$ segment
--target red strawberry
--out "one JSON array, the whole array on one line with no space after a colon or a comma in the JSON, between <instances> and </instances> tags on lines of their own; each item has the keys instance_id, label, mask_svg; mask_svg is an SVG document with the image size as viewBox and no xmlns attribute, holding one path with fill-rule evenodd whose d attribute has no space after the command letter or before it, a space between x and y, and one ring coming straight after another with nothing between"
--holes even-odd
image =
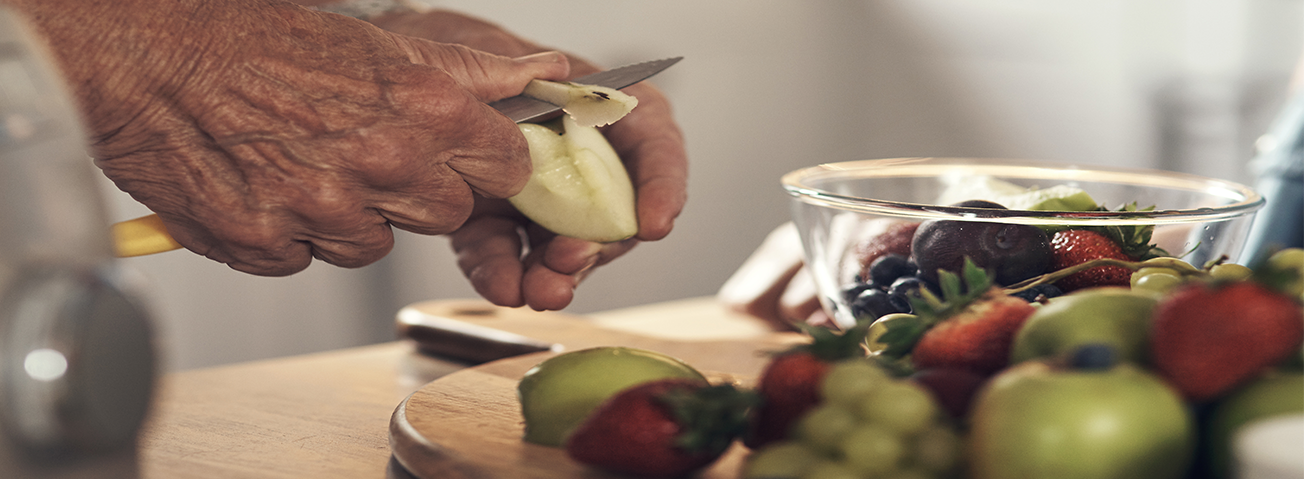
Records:
<instances>
[{"instance_id":1,"label":"red strawberry","mask_svg":"<svg viewBox=\"0 0 1304 479\"><path fill-rule=\"evenodd\" d=\"M1016 297L1005 295L1000 288L993 287L989 274L966 258L963 268L963 285L960 277L947 271L939 271L939 281L943 297L939 299L926 289L921 291L922 298L912 298L912 306L918 321L893 323L876 341L888 345L881 354L890 357L902 357L909 353L911 365L917 370L940 368L959 368L986 376L997 372L1008 364L1009 350L1016 334L1024 322L1035 310L1029 303Z\"/></svg>"},{"instance_id":2,"label":"red strawberry","mask_svg":"<svg viewBox=\"0 0 1304 479\"><path fill-rule=\"evenodd\" d=\"M994 374L1008 365L1009 352L1015 336L1024 322L1036 309L1024 300L1003 294L999 288L993 288L963 308L936 324L923 335L912 350L911 362L916 369L925 369L951 367L969 370L982 375Z\"/></svg>"},{"instance_id":3,"label":"red strawberry","mask_svg":"<svg viewBox=\"0 0 1304 479\"><path fill-rule=\"evenodd\" d=\"M1155 368L1190 400L1203 401L1217 397L1292 355L1298 355L1304 339L1304 317L1300 305L1287 296L1254 282L1245 281L1229 284L1192 284L1162 299L1153 314L1152 323L1151 352Z\"/></svg>"},{"instance_id":4,"label":"red strawberry","mask_svg":"<svg viewBox=\"0 0 1304 479\"><path fill-rule=\"evenodd\" d=\"M755 397L728 385L712 386L686 379L663 379L640 384L619 392L594 410L567 439L566 450L569 456L576 461L606 470L630 475L663 477L684 475L702 468L717 460L745 428L748 409Z\"/></svg>"},{"instance_id":5,"label":"red strawberry","mask_svg":"<svg viewBox=\"0 0 1304 479\"><path fill-rule=\"evenodd\" d=\"M868 278L868 270L873 261L882 256L889 254L897 254L908 258L911 254L911 246L914 235L921 223L894 223L886 228L884 232L868 240L859 247L859 255L862 267L861 278Z\"/></svg>"},{"instance_id":6,"label":"red strawberry","mask_svg":"<svg viewBox=\"0 0 1304 479\"><path fill-rule=\"evenodd\" d=\"M1133 257L1129 256L1118 243L1103 234L1091 230L1073 229L1056 232L1051 241L1053 252L1052 270L1056 271L1100 258L1107 258L1133 262ZM1132 270L1118 266L1098 266L1066 277L1056 281L1055 285L1065 292L1097 286L1129 286Z\"/></svg>"},{"instance_id":7,"label":"red strawberry","mask_svg":"<svg viewBox=\"0 0 1304 479\"><path fill-rule=\"evenodd\" d=\"M812 339L810 343L798 346L773 357L762 373L756 389L761 401L758 407L753 409L750 428L744 439L744 444L753 449L787 438L792 427L803 414L820 403L820 385L831 364L844 359L866 355L862 345L868 329L868 323L862 323L840 334L827 328L802 326Z\"/></svg>"}]
</instances>

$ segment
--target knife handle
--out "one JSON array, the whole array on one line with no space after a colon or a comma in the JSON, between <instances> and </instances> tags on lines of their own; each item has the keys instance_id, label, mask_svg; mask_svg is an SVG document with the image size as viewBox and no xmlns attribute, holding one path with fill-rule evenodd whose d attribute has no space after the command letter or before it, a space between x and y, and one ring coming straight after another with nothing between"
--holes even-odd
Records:
<instances>
[{"instance_id":1,"label":"knife handle","mask_svg":"<svg viewBox=\"0 0 1304 479\"><path fill-rule=\"evenodd\" d=\"M178 249L182 247L167 231L161 219L155 214L145 216L120 222L111 226L111 237L116 257L132 257L159 253Z\"/></svg>"}]
</instances>

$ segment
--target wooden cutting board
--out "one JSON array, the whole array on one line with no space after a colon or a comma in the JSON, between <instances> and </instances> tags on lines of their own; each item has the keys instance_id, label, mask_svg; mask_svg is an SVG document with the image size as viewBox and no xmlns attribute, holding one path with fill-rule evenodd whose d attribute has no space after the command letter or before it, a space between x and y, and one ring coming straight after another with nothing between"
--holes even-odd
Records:
<instances>
[{"instance_id":1,"label":"wooden cutting board","mask_svg":"<svg viewBox=\"0 0 1304 479\"><path fill-rule=\"evenodd\" d=\"M799 334L773 333L738 339L694 341L659 338L601 327L588 320L563 314L494 307L482 302L444 301L413 304L399 314L399 330L429 351L458 356L481 364L440 378L419 389L397 407L390 421L390 444L394 457L417 478L600 478L609 476L571 461L561 449L522 442L523 426L516 395L516 384L528 369L561 351L600 346L628 346L652 350L676 356L718 380L751 381L764 366L766 352L781 349L802 339ZM736 443L723 459L699 476L705 478L736 478L746 449ZM699 318L667 317L667 321L682 322L686 327L713 319L709 313Z\"/></svg>"}]
</instances>

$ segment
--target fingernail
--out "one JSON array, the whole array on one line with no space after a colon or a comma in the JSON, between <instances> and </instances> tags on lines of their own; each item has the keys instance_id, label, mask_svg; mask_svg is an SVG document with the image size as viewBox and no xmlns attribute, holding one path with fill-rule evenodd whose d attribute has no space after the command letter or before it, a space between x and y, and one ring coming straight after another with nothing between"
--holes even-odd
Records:
<instances>
[{"instance_id":1,"label":"fingernail","mask_svg":"<svg viewBox=\"0 0 1304 479\"><path fill-rule=\"evenodd\" d=\"M561 63L567 60L562 53L554 51L545 51L547 52L542 52L515 58L514 61L520 63Z\"/></svg>"}]
</instances>

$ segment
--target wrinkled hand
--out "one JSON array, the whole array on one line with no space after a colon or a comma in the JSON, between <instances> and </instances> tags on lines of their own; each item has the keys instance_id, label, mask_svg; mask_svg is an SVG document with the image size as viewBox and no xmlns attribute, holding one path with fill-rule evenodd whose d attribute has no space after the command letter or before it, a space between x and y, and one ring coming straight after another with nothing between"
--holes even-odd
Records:
<instances>
[{"instance_id":1,"label":"wrinkled hand","mask_svg":"<svg viewBox=\"0 0 1304 479\"><path fill-rule=\"evenodd\" d=\"M479 198L470 221L451 235L460 266L480 294L496 304L507 306L527 305L536 310L557 310L569 304L576 286L595 267L605 264L629 251L639 242L661 239L669 233L686 200L687 162L682 135L672 116L668 101L655 87L645 82L623 89L639 99L639 105L627 117L602 130L624 161L636 188L639 231L636 237L618 243L600 244L555 235L530 222L505 202ZM502 55L513 57L546 50L539 46L519 38L490 23L451 12L435 11L420 14L394 15L374 20L378 26L396 32L442 42L455 43ZM572 77L599 71L596 67L572 56Z\"/></svg>"},{"instance_id":2,"label":"wrinkled hand","mask_svg":"<svg viewBox=\"0 0 1304 479\"><path fill-rule=\"evenodd\" d=\"M521 190L531 170L527 145L515 125L484 103L519 93L532 78L559 79L568 76L568 63L559 54L522 61L385 32L364 22L283 3L251 0L7 0L28 16L47 39L85 114L96 164L123 190L158 214L181 245L240 271L264 275L288 275L306 268L314 257L346 268L370 264L388 253L394 243L390 225L422 234L443 234L460 227L470 215L477 197L504 198Z\"/></svg>"}]
</instances>

